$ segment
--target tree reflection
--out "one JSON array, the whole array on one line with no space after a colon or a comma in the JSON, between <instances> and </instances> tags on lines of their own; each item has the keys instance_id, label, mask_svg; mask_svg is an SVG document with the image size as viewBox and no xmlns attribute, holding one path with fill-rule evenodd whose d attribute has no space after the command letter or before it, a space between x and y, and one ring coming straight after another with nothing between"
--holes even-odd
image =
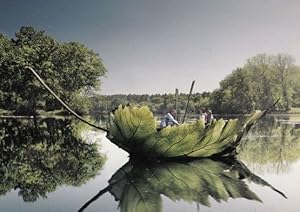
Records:
<instances>
[{"instance_id":1,"label":"tree reflection","mask_svg":"<svg viewBox=\"0 0 300 212\"><path fill-rule=\"evenodd\" d=\"M240 147L239 153L239 157L253 170L260 173L266 172L271 173L280 173L285 172L289 170L290 164L300 159L300 129L297 129L293 124L288 122L288 117L278 119L278 117L266 117L255 126L248 135L246 139L242 143Z\"/></svg>"},{"instance_id":2,"label":"tree reflection","mask_svg":"<svg viewBox=\"0 0 300 212\"><path fill-rule=\"evenodd\" d=\"M40 197L46 198L49 192L55 191L58 186L65 185L80 186L88 180L95 177L104 164L106 159L104 155L99 154L97 144L87 144L84 139L79 136L80 124L68 119L61 120L55 119L0 119L0 180L0 195L3 195L12 190L18 190L24 201L35 201Z\"/></svg>"},{"instance_id":3,"label":"tree reflection","mask_svg":"<svg viewBox=\"0 0 300 212\"><path fill-rule=\"evenodd\" d=\"M244 179L254 183L269 187L280 194L285 197L283 193L277 190L264 180L251 172L244 164L231 158L227 161L216 161L209 159L194 160L187 162L162 162L158 163L152 162L143 163L134 161L130 161L116 172L109 181L109 185L81 207L78 211L83 211L90 204L106 192L109 191L119 203L120 212L139 212L162 211L162 203L161 194L174 201L181 200L198 203L206 206L210 206L209 197L213 197L217 202L226 201L230 198L243 198L253 200L261 201L254 192L250 190Z\"/></svg>"}]
</instances>

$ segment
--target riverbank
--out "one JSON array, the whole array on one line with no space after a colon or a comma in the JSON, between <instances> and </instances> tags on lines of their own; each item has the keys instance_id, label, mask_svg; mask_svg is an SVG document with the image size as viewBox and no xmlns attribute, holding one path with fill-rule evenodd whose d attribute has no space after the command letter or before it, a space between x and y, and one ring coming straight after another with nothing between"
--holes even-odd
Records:
<instances>
[{"instance_id":1,"label":"riverbank","mask_svg":"<svg viewBox=\"0 0 300 212\"><path fill-rule=\"evenodd\" d=\"M50 111L38 110L36 115L21 115L23 114L16 115L15 116L14 111L0 109L0 118L32 118L37 117L41 118L50 117L54 118L57 117L69 116L70 115L68 112L68 111L62 109L60 110ZM293 108L289 111L285 112L272 112L268 114L270 115L278 115L282 116L287 115L299 115L300 117L300 107L296 107L298 108ZM213 115L217 118L236 118L246 115L244 114L215 114ZM197 114L188 114L189 117L193 118L197 117ZM155 114L156 116L160 116L160 114ZM108 114L103 114L106 115Z\"/></svg>"},{"instance_id":2,"label":"riverbank","mask_svg":"<svg viewBox=\"0 0 300 212\"><path fill-rule=\"evenodd\" d=\"M44 118L48 117L50 118L70 116L70 113L67 111L62 109L60 110L49 111L39 110L38 109L37 114L32 115L28 114L18 114L16 115L14 111L8 110L6 110L0 109L0 118L38 118Z\"/></svg>"}]
</instances>

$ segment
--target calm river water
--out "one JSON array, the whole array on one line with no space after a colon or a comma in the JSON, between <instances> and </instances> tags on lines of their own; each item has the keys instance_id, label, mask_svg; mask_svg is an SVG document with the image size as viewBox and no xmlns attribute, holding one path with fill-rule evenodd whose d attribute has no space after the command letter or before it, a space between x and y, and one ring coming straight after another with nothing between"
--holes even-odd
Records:
<instances>
[{"instance_id":1,"label":"calm river water","mask_svg":"<svg viewBox=\"0 0 300 212\"><path fill-rule=\"evenodd\" d=\"M239 148L239 160L217 161L206 159L191 161L187 163L180 162L150 163L144 164L139 161L129 161L128 154L111 143L103 133L94 130L75 120L61 119L0 119L0 211L7 212L26 211L31 212L56 211L77 211L85 205L85 211L121 212L165 211L180 212L185 211L260 212L298 212L300 208L299 194L300 190L300 130L299 117L279 116L269 116L259 122L244 139ZM94 197L94 201L87 202ZM101 195L95 196L101 191Z\"/></svg>"}]
</instances>

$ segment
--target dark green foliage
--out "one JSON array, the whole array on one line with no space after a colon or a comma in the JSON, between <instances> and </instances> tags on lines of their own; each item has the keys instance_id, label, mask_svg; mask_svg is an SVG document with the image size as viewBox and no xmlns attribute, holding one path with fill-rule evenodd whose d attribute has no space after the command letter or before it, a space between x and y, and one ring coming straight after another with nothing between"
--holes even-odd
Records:
<instances>
[{"instance_id":1,"label":"dark green foliage","mask_svg":"<svg viewBox=\"0 0 300 212\"><path fill-rule=\"evenodd\" d=\"M164 94L142 95L135 95L131 94L127 95L119 95L104 95L92 96L91 99L92 104L91 109L91 113L98 116L107 116L108 112L117 107L121 104L126 105L128 104L142 106L148 106L154 114L159 115L166 113L170 109L175 107L175 94ZM199 113L200 109L204 107L209 109L210 96L210 92L203 92L202 94L198 93L192 94L191 97L189 106L188 111L189 114L195 114ZM186 105L188 95L182 93L178 95L178 113L181 119L183 115Z\"/></svg>"},{"instance_id":2,"label":"dark green foliage","mask_svg":"<svg viewBox=\"0 0 300 212\"><path fill-rule=\"evenodd\" d=\"M54 91L67 102L71 102L71 106L81 112L87 109L82 108L82 99L86 98L84 93L92 88L99 88L99 77L103 76L106 71L101 60L97 54L83 45L75 42L66 43L62 43L47 35L42 31L37 31L31 27L21 27L20 31L16 33L16 37L10 40L6 37L0 34L0 108L13 110L17 113L28 114L33 114L37 113L37 109L49 110L60 109L61 107L45 89L35 80L33 75L23 67L30 66L39 72L39 74Z\"/></svg>"},{"instance_id":3,"label":"dark green foliage","mask_svg":"<svg viewBox=\"0 0 300 212\"><path fill-rule=\"evenodd\" d=\"M295 68L294 68L289 76L290 82L293 89L291 90L292 94L292 107L300 107L300 83L299 81L300 77L300 73L299 69Z\"/></svg>"},{"instance_id":4,"label":"dark green foliage","mask_svg":"<svg viewBox=\"0 0 300 212\"><path fill-rule=\"evenodd\" d=\"M299 101L299 93L298 95L300 80L300 68L294 64L294 59L289 55L280 54L274 55L259 54L259 55L249 59L243 68L238 68L234 71L222 81L220 83L220 88L213 92L211 98L211 106L214 111L220 113L249 113L256 109L265 108L272 104L276 99L281 98L281 100L274 109L277 111L288 111L293 106L297 106Z\"/></svg>"},{"instance_id":5,"label":"dark green foliage","mask_svg":"<svg viewBox=\"0 0 300 212\"><path fill-rule=\"evenodd\" d=\"M80 186L81 185L97 175L103 166L106 160L105 156L98 152L98 148L96 144L87 144L85 140L78 136L77 124L70 120L40 119L28 119L24 120L8 119L0 119L0 179L0 196L12 190L18 190L19 195L26 201L35 201L40 197L47 198L47 193L55 191L59 186L64 185Z\"/></svg>"}]
</instances>

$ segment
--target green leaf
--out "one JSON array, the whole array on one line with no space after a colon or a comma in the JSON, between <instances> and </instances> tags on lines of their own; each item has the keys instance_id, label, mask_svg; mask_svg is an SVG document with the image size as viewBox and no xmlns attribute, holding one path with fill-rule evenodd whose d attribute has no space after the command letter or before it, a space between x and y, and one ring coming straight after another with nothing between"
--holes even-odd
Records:
<instances>
[{"instance_id":1,"label":"green leaf","mask_svg":"<svg viewBox=\"0 0 300 212\"><path fill-rule=\"evenodd\" d=\"M193 157L208 157L217 154L221 153L227 150L234 150L239 143L241 139L249 130L251 126L265 114L265 112L257 111L252 114L248 116L238 119L232 119L225 122L223 119L217 121L208 128L205 134L201 140L197 142L188 156Z\"/></svg>"},{"instance_id":2,"label":"green leaf","mask_svg":"<svg viewBox=\"0 0 300 212\"><path fill-rule=\"evenodd\" d=\"M111 134L116 142L128 150L134 149L137 145L144 142L148 137L153 135L156 131L156 123L152 113L148 107L144 106L139 108L137 107L127 107L129 106L124 107L120 105L114 114L111 126Z\"/></svg>"},{"instance_id":3,"label":"green leaf","mask_svg":"<svg viewBox=\"0 0 300 212\"><path fill-rule=\"evenodd\" d=\"M112 122L111 133L113 142L133 155L137 155L149 157L157 157L162 158L166 157L170 158L179 157L208 157L220 154L233 154L242 137L250 128L255 122L265 115L266 111L258 111L248 116L238 119L225 120L221 119L212 123L212 124L207 127L201 119L191 124L183 124L179 126L169 126L159 131L156 131L155 125L155 120L152 113L148 107L141 107L141 108L126 106L127 107L119 106L115 112Z\"/></svg>"}]
</instances>

